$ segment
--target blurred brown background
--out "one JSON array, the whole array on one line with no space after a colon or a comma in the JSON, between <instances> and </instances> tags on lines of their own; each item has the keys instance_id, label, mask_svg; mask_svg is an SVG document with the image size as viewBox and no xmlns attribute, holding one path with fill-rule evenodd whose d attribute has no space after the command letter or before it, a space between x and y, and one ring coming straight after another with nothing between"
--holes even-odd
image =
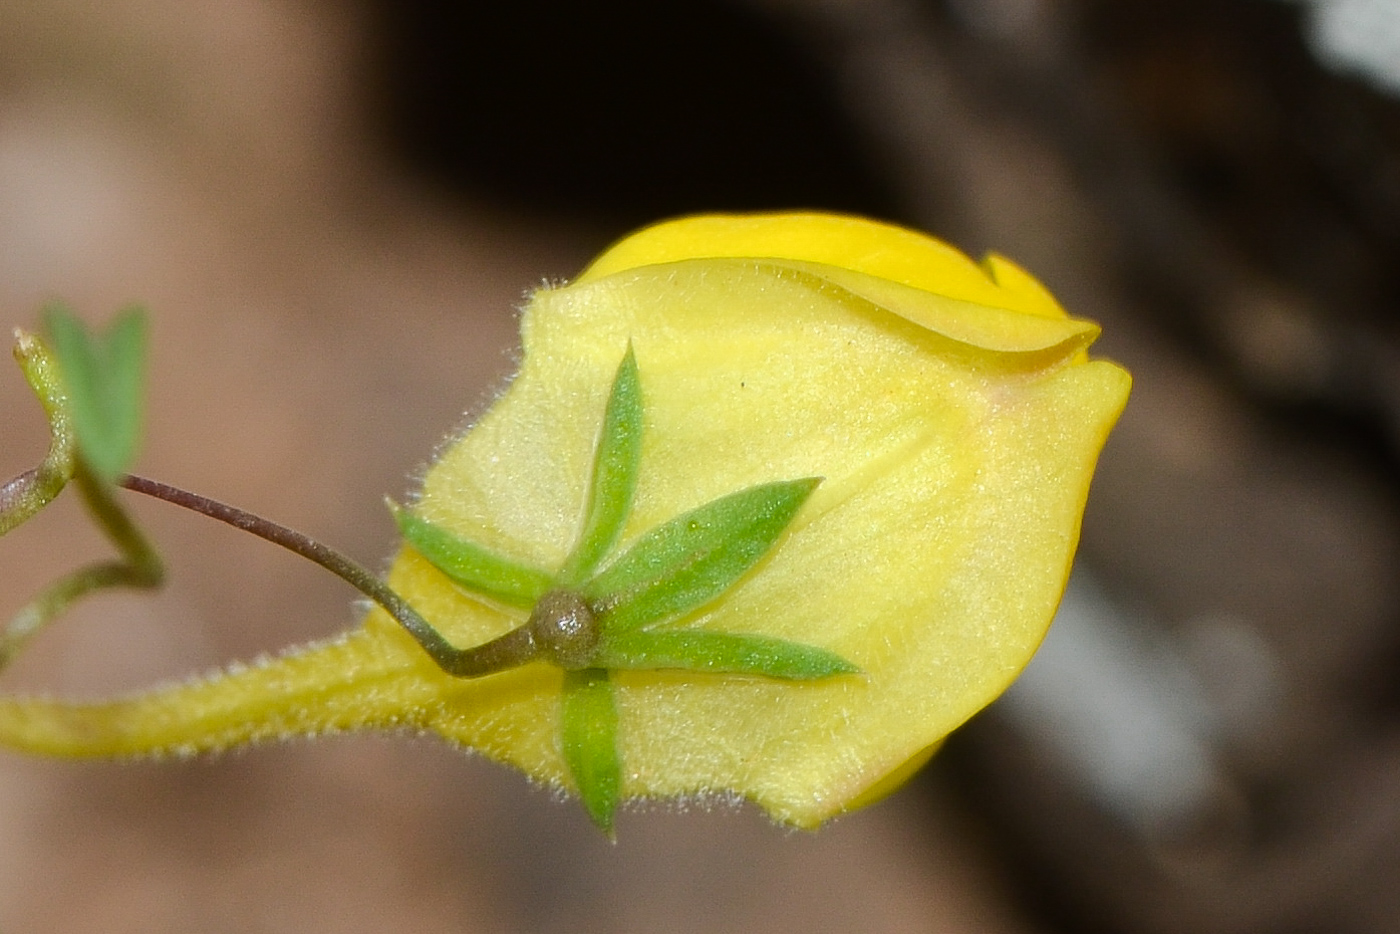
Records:
<instances>
[{"instance_id":1,"label":"blurred brown background","mask_svg":"<svg viewBox=\"0 0 1400 934\"><path fill-rule=\"evenodd\" d=\"M274 746L197 762L65 763L0 756L0 930L73 932L486 931L1388 932L1400 929L1400 731L1397 727L1400 381L1400 77L1400 8L1385 0L1308 4L1253 0L720 0L477 3L125 0L103 4L0 0L0 308L10 325L30 324L43 301L63 297L94 321L137 299L155 312L154 367L144 472L262 512L372 561L394 548L382 495L401 495L446 433L484 406L512 369L516 307L533 284L570 276L597 250L638 223L687 211L809 207L870 213L934 231L974 254L996 248L1029 267L1075 312L1106 324L1099 350L1135 371L1135 394L1096 480L1076 580L1044 653L1011 696L977 720L903 793L812 836L780 831L754 812L625 812L615 847L591 830L579 809L501 769L420 738L352 736ZM168 556L173 580L160 597L100 597L45 633L4 677L3 688L93 696L140 687L340 630L355 618L343 586L275 549L156 503L134 504ZM0 542L2 614L63 570L106 549L67 499ZM38 461L45 427L17 372L0 368L0 476Z\"/></svg>"}]
</instances>

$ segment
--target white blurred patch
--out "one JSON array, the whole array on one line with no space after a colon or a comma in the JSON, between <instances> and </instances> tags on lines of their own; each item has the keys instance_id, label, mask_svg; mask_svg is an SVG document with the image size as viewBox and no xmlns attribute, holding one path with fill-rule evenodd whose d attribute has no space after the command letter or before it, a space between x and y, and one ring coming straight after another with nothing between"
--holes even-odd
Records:
<instances>
[{"instance_id":1,"label":"white blurred patch","mask_svg":"<svg viewBox=\"0 0 1400 934\"><path fill-rule=\"evenodd\" d=\"M1081 567L1076 569L1050 632L1033 661L997 707L1099 806L1150 839L1165 841L1235 809L1237 796L1231 778L1221 766L1217 745L1233 733L1269 720L1279 693L1272 650L1236 620L1203 621L1193 629L1193 645L1184 644L1150 621L1124 613ZM1218 680L1233 684L1233 693L1216 690ZM1200 655L1215 661L1212 665L1198 665Z\"/></svg>"},{"instance_id":2,"label":"white blurred patch","mask_svg":"<svg viewBox=\"0 0 1400 934\"><path fill-rule=\"evenodd\" d=\"M1388 94L1400 96L1400 0L1293 0L1311 6L1311 29L1309 38L1315 55L1324 64L1333 70L1358 74Z\"/></svg>"}]
</instances>

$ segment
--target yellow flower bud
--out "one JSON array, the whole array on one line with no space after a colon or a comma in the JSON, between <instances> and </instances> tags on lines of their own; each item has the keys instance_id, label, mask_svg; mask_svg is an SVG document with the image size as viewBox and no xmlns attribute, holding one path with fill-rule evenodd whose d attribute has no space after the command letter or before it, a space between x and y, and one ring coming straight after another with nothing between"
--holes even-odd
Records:
<instances>
[{"instance_id":1,"label":"yellow flower bud","mask_svg":"<svg viewBox=\"0 0 1400 934\"><path fill-rule=\"evenodd\" d=\"M745 488L806 477L822 478L773 549L721 596L689 613L677 625L785 640L839 655L860 672L804 682L696 671L612 671L624 798L729 794L752 800L781 822L809 828L896 785L956 727L998 695L1029 660L1056 610L1070 568L1095 459L1130 390L1126 371L1089 359L1096 325L1067 317L1042 285L1001 257L978 265L945 244L886 224L829 215L691 217L643 230L610 248L571 284L534 294L523 316L524 363L508 390L426 473L417 516L521 563L554 573L567 561L585 521L594 453L611 383L630 344L645 404L637 484L617 550L672 518ZM474 679L444 675L402 628L381 610L337 642L136 700L93 708L0 704L0 736L10 742L72 755L220 747L265 736L366 727L417 726L564 787L572 782L558 741L563 671L545 661ZM410 547L397 558L388 581L456 646L479 644L519 626L528 614L460 589Z\"/></svg>"}]
</instances>

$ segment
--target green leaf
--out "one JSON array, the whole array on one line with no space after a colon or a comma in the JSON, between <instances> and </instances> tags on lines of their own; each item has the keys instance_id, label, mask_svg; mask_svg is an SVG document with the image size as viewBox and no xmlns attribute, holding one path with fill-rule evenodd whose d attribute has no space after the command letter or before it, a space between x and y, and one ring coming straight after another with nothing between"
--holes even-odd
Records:
<instances>
[{"instance_id":1,"label":"green leaf","mask_svg":"<svg viewBox=\"0 0 1400 934\"><path fill-rule=\"evenodd\" d=\"M580 538L559 576L559 583L564 586L576 585L590 575L614 544L626 520L636 486L641 450L643 413L639 373L630 343L614 378L595 457L587 518Z\"/></svg>"},{"instance_id":2,"label":"green leaf","mask_svg":"<svg viewBox=\"0 0 1400 934\"><path fill-rule=\"evenodd\" d=\"M714 673L751 674L787 680L811 680L857 673L860 669L835 653L815 647L763 636L694 630L661 632L646 631L626 633L605 640L597 662L611 669L681 669Z\"/></svg>"},{"instance_id":3,"label":"green leaf","mask_svg":"<svg viewBox=\"0 0 1400 934\"><path fill-rule=\"evenodd\" d=\"M147 341L147 325L144 310L132 307L117 315L104 332L93 333L63 305L50 305L44 313L45 325L67 392L80 458L100 480L110 483L128 471L139 446L144 417L143 404Z\"/></svg>"},{"instance_id":4,"label":"green leaf","mask_svg":"<svg viewBox=\"0 0 1400 934\"><path fill-rule=\"evenodd\" d=\"M680 516L646 533L625 553L581 589L598 608L604 633L629 631L679 615L704 604L729 588L768 552L821 479L807 478L754 486L716 500Z\"/></svg>"},{"instance_id":5,"label":"green leaf","mask_svg":"<svg viewBox=\"0 0 1400 934\"><path fill-rule=\"evenodd\" d=\"M621 796L621 766L617 748L618 720L612 685L607 672L599 668L565 672L561 708L561 735L563 756L578 789L583 803L594 823L611 836L615 812Z\"/></svg>"},{"instance_id":6,"label":"green leaf","mask_svg":"<svg viewBox=\"0 0 1400 934\"><path fill-rule=\"evenodd\" d=\"M551 586L551 576L542 571L520 564L450 532L391 502L390 506L401 535L431 564L456 583L468 590L514 607L530 610Z\"/></svg>"}]
</instances>

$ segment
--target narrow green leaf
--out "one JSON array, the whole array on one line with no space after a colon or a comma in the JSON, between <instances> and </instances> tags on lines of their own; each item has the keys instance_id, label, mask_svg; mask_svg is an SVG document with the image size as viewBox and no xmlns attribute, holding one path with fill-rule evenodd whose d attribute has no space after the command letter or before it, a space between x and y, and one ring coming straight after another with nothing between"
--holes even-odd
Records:
<instances>
[{"instance_id":1,"label":"narrow green leaf","mask_svg":"<svg viewBox=\"0 0 1400 934\"><path fill-rule=\"evenodd\" d=\"M598 662L612 669L681 669L716 673L751 674L787 680L811 680L860 672L858 667L830 651L798 643L763 636L694 630L660 632L646 631L625 633L605 640Z\"/></svg>"},{"instance_id":2,"label":"narrow green leaf","mask_svg":"<svg viewBox=\"0 0 1400 934\"><path fill-rule=\"evenodd\" d=\"M91 333L81 321L62 305L51 305L45 312L45 325L67 392L80 456L98 478L110 483L127 472L137 453L144 420L143 393L144 389L147 340L146 316L140 308L130 308L117 315L104 332Z\"/></svg>"},{"instance_id":3,"label":"narrow green leaf","mask_svg":"<svg viewBox=\"0 0 1400 934\"><path fill-rule=\"evenodd\" d=\"M401 534L431 564L456 583L466 589L508 605L529 610L551 588L552 578L547 573L518 563L452 533L391 502L390 507Z\"/></svg>"},{"instance_id":4,"label":"narrow green leaf","mask_svg":"<svg viewBox=\"0 0 1400 934\"><path fill-rule=\"evenodd\" d=\"M564 672L564 687L561 702L561 734L563 755L586 810L595 824L611 836L615 812L621 796L621 765L617 748L618 720L611 681L607 672L599 668Z\"/></svg>"},{"instance_id":5,"label":"narrow green leaf","mask_svg":"<svg viewBox=\"0 0 1400 934\"><path fill-rule=\"evenodd\" d=\"M615 543L627 518L636 484L640 461L643 414L639 372L630 343L613 381L595 456L588 511L582 534L559 576L560 585L573 587L589 576Z\"/></svg>"},{"instance_id":6,"label":"narrow green leaf","mask_svg":"<svg viewBox=\"0 0 1400 934\"><path fill-rule=\"evenodd\" d=\"M820 481L817 477L754 486L721 498L682 515L646 533L621 557L582 588L583 594L599 607L604 632L626 632L679 615L704 604L729 588L771 549L805 500Z\"/></svg>"}]
</instances>

